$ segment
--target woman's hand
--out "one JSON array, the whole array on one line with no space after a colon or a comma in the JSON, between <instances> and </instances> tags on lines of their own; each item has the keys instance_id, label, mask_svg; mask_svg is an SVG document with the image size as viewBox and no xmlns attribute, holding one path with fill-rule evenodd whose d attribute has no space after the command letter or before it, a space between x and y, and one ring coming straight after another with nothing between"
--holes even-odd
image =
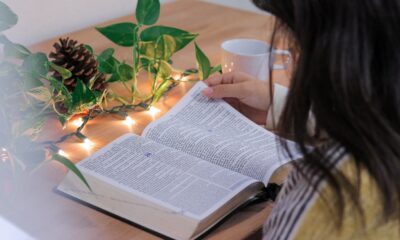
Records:
<instances>
[{"instance_id":1,"label":"woman's hand","mask_svg":"<svg viewBox=\"0 0 400 240\"><path fill-rule=\"evenodd\" d=\"M259 124L265 124L267 114L270 104L270 94L268 82L260 81L247 74L240 72L233 72L220 75L216 75L204 81L209 87L203 90L203 95L215 99L224 99L248 118Z\"/></svg>"}]
</instances>

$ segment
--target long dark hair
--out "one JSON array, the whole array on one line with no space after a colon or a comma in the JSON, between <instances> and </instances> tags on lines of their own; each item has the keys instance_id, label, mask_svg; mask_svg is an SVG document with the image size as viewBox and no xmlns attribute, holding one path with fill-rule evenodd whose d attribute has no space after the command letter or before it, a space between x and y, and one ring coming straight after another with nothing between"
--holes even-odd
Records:
<instances>
[{"instance_id":1,"label":"long dark hair","mask_svg":"<svg viewBox=\"0 0 400 240\"><path fill-rule=\"evenodd\" d=\"M291 129L294 140L298 143L305 155L304 165L323 175L334 190L340 219L343 217L346 201L344 200L345 194L349 195L361 214L364 212L361 206L359 177L361 169L366 169L381 193L382 216L385 220L396 219L400 220L400 47L400 1L394 0L377 1L373 0L253 0L256 6L273 14L277 19L279 29L290 33L290 39L298 49L300 53L297 60L286 105L279 124L278 129L284 130ZM305 146L316 139L316 135L307 130L307 122L311 111L314 115L316 123L316 133L325 132L332 141L332 146L344 149L345 153L353 156L357 170L355 174L358 178L355 184L330 165L326 157L340 159L343 155L327 155L325 150L318 148L312 153L308 153ZM305 168L297 166L300 171Z\"/></svg>"}]
</instances>

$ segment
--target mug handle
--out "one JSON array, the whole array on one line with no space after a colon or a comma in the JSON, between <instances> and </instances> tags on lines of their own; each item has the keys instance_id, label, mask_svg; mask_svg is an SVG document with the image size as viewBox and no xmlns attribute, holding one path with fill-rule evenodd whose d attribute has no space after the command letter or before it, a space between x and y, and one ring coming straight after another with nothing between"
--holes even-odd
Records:
<instances>
[{"instance_id":1,"label":"mug handle","mask_svg":"<svg viewBox=\"0 0 400 240\"><path fill-rule=\"evenodd\" d=\"M290 52L291 51L286 50L274 49L273 48L272 53L274 57L273 59L275 59L275 55L285 55L287 57L285 62L283 63L285 64L273 64L272 67L273 70L284 70L288 69L290 64L291 64L293 60L292 61L292 56Z\"/></svg>"}]
</instances>

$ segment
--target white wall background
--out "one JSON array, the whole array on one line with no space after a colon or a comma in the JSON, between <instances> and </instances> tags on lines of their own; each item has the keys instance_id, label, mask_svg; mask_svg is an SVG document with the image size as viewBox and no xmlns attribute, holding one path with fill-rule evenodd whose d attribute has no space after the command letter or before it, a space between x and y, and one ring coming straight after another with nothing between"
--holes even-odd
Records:
<instances>
[{"instance_id":1,"label":"white wall background","mask_svg":"<svg viewBox=\"0 0 400 240\"><path fill-rule=\"evenodd\" d=\"M30 45L63 34L74 31L106 21L114 18L134 13L136 4L136 0L1 0L12 8L19 17L18 25L11 29L5 32L8 37L15 42L21 43L26 45ZM212 3L224 5L236 8L259 12L252 4L250 0L203 0ZM162 3L171 2L175 0L161 0ZM192 0L180 0L183 1L194 1Z\"/></svg>"}]
</instances>

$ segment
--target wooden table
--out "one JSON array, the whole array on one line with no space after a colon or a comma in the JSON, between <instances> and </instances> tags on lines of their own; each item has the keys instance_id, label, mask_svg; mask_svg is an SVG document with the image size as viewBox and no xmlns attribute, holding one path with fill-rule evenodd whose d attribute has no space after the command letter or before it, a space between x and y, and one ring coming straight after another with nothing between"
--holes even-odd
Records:
<instances>
[{"instance_id":1,"label":"wooden table","mask_svg":"<svg viewBox=\"0 0 400 240\"><path fill-rule=\"evenodd\" d=\"M52 191L62 179L66 172L65 168L57 163L52 163L45 166L30 176L20 178L11 184L9 195L1 199L0 213L37 239L158 239L158 237L118 220L56 194ZM163 5L159 24L176 27L201 34L196 41L210 58L213 64L218 64L220 60L220 44L225 40L235 38L252 38L269 41L274 18L197 1L179 1L174 3ZM78 162L106 144L123 134L129 132L140 134L146 125L153 119L145 113L135 113L131 115L139 123L130 129L120 122L121 120L111 116L103 117L96 119L85 128L84 133L95 142L95 148L90 152L84 150L79 142L73 139L59 146L68 153L73 161ZM260 228L267 218L272 206L268 202L249 207L233 216L207 236L208 239L243 239L255 233ZM129 62L131 52L127 49L117 47L92 28L65 35L84 43L90 44L97 53L109 47L117 48L116 54L119 59L125 59ZM195 66L194 46L191 45L174 56L174 65L182 69L190 68ZM165 112L191 87L190 83L178 87L172 91L168 97L156 106ZM50 119L45 127L51 130L45 138L54 138L72 130L73 126L69 125L66 129L62 130L56 119ZM56 39L52 39L32 47L32 50L49 53ZM104 26L114 22L135 21L134 15L113 20L99 26ZM117 91L123 91L120 85L114 84L112 88ZM283 179L284 174L278 174L274 181ZM285 84L285 74L277 78ZM134 6L127 6L133 11Z\"/></svg>"}]
</instances>

